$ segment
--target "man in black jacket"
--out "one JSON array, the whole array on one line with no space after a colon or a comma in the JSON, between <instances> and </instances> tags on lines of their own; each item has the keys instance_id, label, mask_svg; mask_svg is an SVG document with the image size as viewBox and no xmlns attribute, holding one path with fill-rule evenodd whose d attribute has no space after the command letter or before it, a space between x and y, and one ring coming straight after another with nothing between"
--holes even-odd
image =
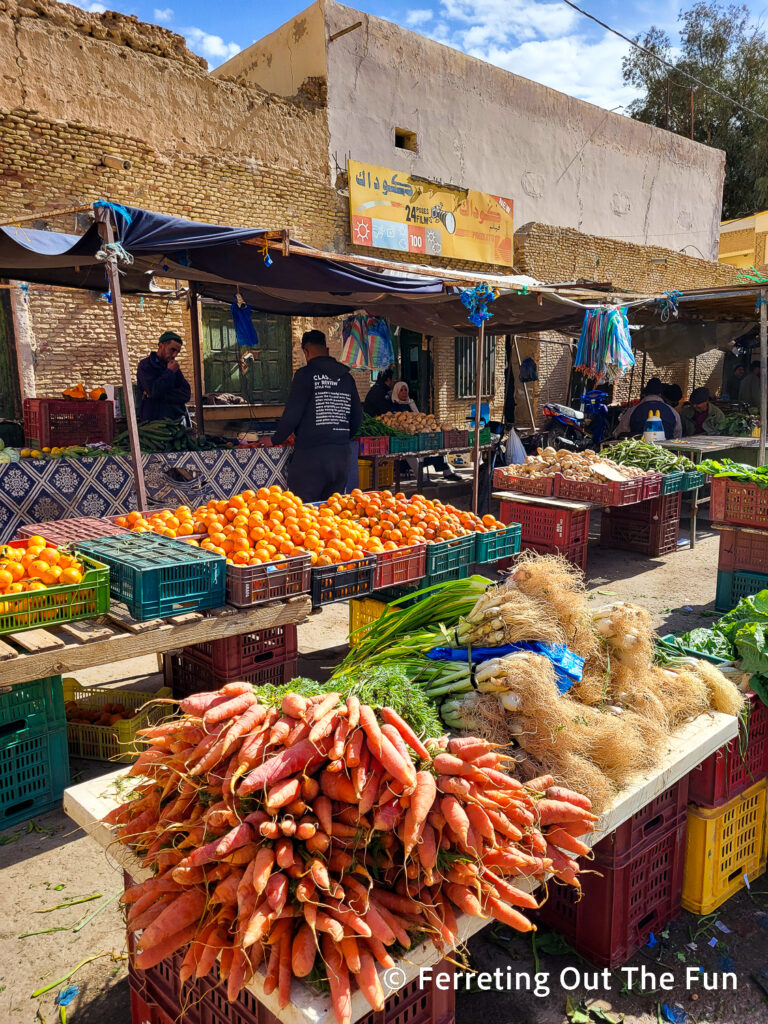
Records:
<instances>
[{"instance_id":1,"label":"man in black jacket","mask_svg":"<svg viewBox=\"0 0 768 1024\"><path fill-rule=\"evenodd\" d=\"M182 340L178 334L172 331L166 331L159 338L156 352L152 352L137 365L137 382L140 394L138 417L142 422L164 419L179 420L183 418L191 394L190 387L179 366L177 358L182 346Z\"/></svg>"},{"instance_id":2,"label":"man in black jacket","mask_svg":"<svg viewBox=\"0 0 768 1024\"><path fill-rule=\"evenodd\" d=\"M378 374L376 381L367 394L364 401L363 406L365 413L371 416L378 416L395 411L391 393L394 381L394 367L389 367Z\"/></svg>"},{"instance_id":3,"label":"man in black jacket","mask_svg":"<svg viewBox=\"0 0 768 1024\"><path fill-rule=\"evenodd\" d=\"M350 440L356 435L362 420L362 411L357 389L348 368L329 355L325 335L317 330L310 330L302 336L302 349L308 364L296 372L285 408L273 437L262 440L264 446L283 443L291 434L295 434L295 447L288 471L288 488L306 502L326 500L332 493L345 491L350 454Z\"/></svg>"}]
</instances>

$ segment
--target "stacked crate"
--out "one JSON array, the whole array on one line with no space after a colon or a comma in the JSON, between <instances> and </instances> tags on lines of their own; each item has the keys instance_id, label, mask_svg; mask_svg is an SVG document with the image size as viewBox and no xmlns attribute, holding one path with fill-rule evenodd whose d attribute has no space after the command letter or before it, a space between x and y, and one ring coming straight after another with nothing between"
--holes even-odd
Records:
<instances>
[{"instance_id":1,"label":"stacked crate","mask_svg":"<svg viewBox=\"0 0 768 1024\"><path fill-rule=\"evenodd\" d=\"M679 914L681 906L688 792L687 776L653 800L593 847L594 857L593 869L580 874L581 892L567 886L550 885L548 899L537 913L539 920L563 934L576 951L596 965L612 969L623 964L648 942L651 933L659 933Z\"/></svg>"},{"instance_id":2,"label":"stacked crate","mask_svg":"<svg viewBox=\"0 0 768 1024\"><path fill-rule=\"evenodd\" d=\"M500 503L499 518L503 524L519 523L521 527L521 547L525 550L534 550L541 554L561 554L582 570L586 569L587 549L589 537L590 508L573 508L504 499Z\"/></svg>"},{"instance_id":3,"label":"stacked crate","mask_svg":"<svg viewBox=\"0 0 768 1024\"><path fill-rule=\"evenodd\" d=\"M677 491L642 501L633 505L604 508L601 521L601 546L639 552L652 557L657 557L677 551L681 506L681 492Z\"/></svg>"},{"instance_id":4,"label":"stacked crate","mask_svg":"<svg viewBox=\"0 0 768 1024\"><path fill-rule=\"evenodd\" d=\"M255 684L273 683L277 685L287 683L297 675L297 630L295 625L288 624L189 646L179 652L165 655L166 684L171 687L174 699L182 699L194 693L216 690L230 681L246 681Z\"/></svg>"},{"instance_id":5,"label":"stacked crate","mask_svg":"<svg viewBox=\"0 0 768 1024\"><path fill-rule=\"evenodd\" d=\"M715 608L719 611L729 611L743 598L768 588L768 490L749 483L727 478L713 478L711 482L710 521L720 532L720 543Z\"/></svg>"},{"instance_id":6,"label":"stacked crate","mask_svg":"<svg viewBox=\"0 0 768 1024\"><path fill-rule=\"evenodd\" d=\"M768 835L766 831L766 812L768 796L768 709L755 694L749 694L749 716L738 737L712 755L690 775L687 835L682 903L684 908L700 915L709 914L765 871L768 849Z\"/></svg>"},{"instance_id":7,"label":"stacked crate","mask_svg":"<svg viewBox=\"0 0 768 1024\"><path fill-rule=\"evenodd\" d=\"M8 692L0 694L0 830L60 806L62 794L70 782L66 726L61 676L53 676L13 686Z\"/></svg>"}]
</instances>

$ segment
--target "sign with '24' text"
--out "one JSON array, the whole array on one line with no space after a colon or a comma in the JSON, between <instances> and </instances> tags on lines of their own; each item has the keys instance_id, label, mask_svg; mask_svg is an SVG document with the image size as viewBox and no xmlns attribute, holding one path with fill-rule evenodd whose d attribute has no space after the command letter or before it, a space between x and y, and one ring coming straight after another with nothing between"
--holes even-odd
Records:
<instances>
[{"instance_id":1,"label":"sign with '24' text","mask_svg":"<svg viewBox=\"0 0 768 1024\"><path fill-rule=\"evenodd\" d=\"M511 267L513 259L513 203L511 199L470 190L450 188L413 178L405 173L349 160L348 171L352 243L358 245Z\"/></svg>"}]
</instances>

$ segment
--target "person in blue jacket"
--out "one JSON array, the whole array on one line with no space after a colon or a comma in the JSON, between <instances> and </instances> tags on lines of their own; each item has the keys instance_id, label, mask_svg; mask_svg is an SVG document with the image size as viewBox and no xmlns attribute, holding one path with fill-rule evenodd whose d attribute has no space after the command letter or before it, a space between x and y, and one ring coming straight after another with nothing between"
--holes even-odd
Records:
<instances>
[{"instance_id":1,"label":"person in blue jacket","mask_svg":"<svg viewBox=\"0 0 768 1024\"><path fill-rule=\"evenodd\" d=\"M350 457L350 440L356 436L362 420L362 408L356 385L347 367L329 355L324 333L311 329L302 336L302 350L307 363L295 373L285 408L272 438L263 438L260 443L266 447L283 443L291 434L295 434L295 446L287 474L288 488L305 502L326 500L333 493L343 493L347 480Z\"/></svg>"},{"instance_id":2,"label":"person in blue jacket","mask_svg":"<svg viewBox=\"0 0 768 1024\"><path fill-rule=\"evenodd\" d=\"M140 396L138 414L139 419L144 422L163 419L181 420L186 413L186 403L190 400L191 392L190 387L179 366L177 358L182 346L182 340L179 335L172 331L166 331L159 337L157 349L140 362L137 369L137 382Z\"/></svg>"}]
</instances>

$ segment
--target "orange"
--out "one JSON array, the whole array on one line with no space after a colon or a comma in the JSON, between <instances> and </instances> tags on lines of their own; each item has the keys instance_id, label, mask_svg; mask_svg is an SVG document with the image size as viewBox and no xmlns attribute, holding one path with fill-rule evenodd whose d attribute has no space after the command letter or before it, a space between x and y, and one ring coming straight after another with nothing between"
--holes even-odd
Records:
<instances>
[{"instance_id":1,"label":"orange","mask_svg":"<svg viewBox=\"0 0 768 1024\"><path fill-rule=\"evenodd\" d=\"M77 584L82 582L82 572L78 569L74 567L69 567L62 570L59 582L62 584Z\"/></svg>"},{"instance_id":2,"label":"orange","mask_svg":"<svg viewBox=\"0 0 768 1024\"><path fill-rule=\"evenodd\" d=\"M27 585L27 590L32 591L43 590L46 586L42 581L35 579L29 581Z\"/></svg>"},{"instance_id":3,"label":"orange","mask_svg":"<svg viewBox=\"0 0 768 1024\"><path fill-rule=\"evenodd\" d=\"M15 582L13 575L6 569L0 569L0 591L5 591Z\"/></svg>"},{"instance_id":4,"label":"orange","mask_svg":"<svg viewBox=\"0 0 768 1024\"><path fill-rule=\"evenodd\" d=\"M2 567L3 569L10 574L14 582L22 579L25 575L25 570L20 562L10 561Z\"/></svg>"},{"instance_id":5,"label":"orange","mask_svg":"<svg viewBox=\"0 0 768 1024\"><path fill-rule=\"evenodd\" d=\"M28 543L27 545L28 549L32 547L41 548L45 548L47 545L47 541L41 536L37 535L33 535L28 539Z\"/></svg>"},{"instance_id":6,"label":"orange","mask_svg":"<svg viewBox=\"0 0 768 1024\"><path fill-rule=\"evenodd\" d=\"M58 584L63 573L63 570L57 565L49 566L49 569L41 574L41 579L46 585L50 586Z\"/></svg>"},{"instance_id":7,"label":"orange","mask_svg":"<svg viewBox=\"0 0 768 1024\"><path fill-rule=\"evenodd\" d=\"M47 572L50 567L48 562L36 557L28 566L28 572L31 577L42 577L43 573Z\"/></svg>"}]
</instances>

